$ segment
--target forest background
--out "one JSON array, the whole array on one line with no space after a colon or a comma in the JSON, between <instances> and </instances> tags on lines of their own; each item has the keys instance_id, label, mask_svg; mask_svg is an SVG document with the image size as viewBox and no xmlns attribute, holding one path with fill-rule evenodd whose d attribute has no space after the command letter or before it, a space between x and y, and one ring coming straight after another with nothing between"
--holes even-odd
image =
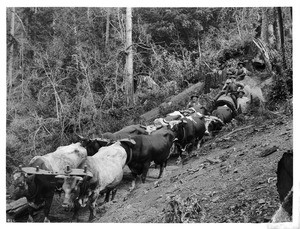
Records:
<instances>
[{"instance_id":1,"label":"forest background","mask_svg":"<svg viewBox=\"0 0 300 229\"><path fill-rule=\"evenodd\" d=\"M247 62L247 69L254 75L271 75L274 79L268 98L268 109L275 110L292 97L292 45L292 7L241 8L132 8L133 86L134 100L131 104L127 102L125 90L127 49L126 42L126 8L61 8L55 7L47 8L29 7L27 8L6 8L6 17L7 74L6 83L6 172L9 173L20 164L26 164L34 155L42 155L53 151L59 146L70 144L73 140L74 133L94 137L108 131L113 133L132 122L138 123L140 115L158 106L191 85L204 80L206 76L221 65L240 60ZM155 90L143 85L141 80L145 75L158 84Z\"/></svg>"}]
</instances>

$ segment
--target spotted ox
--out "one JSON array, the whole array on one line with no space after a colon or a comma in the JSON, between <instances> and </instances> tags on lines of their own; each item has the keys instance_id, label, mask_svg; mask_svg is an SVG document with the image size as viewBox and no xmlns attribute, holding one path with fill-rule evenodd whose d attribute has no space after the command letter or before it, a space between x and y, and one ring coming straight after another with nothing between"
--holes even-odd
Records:
<instances>
[{"instance_id":1,"label":"spotted ox","mask_svg":"<svg viewBox=\"0 0 300 229\"><path fill-rule=\"evenodd\" d=\"M195 116L199 117L203 117L205 116L201 113L197 111L193 108L188 108L190 109L179 111L175 111L171 113L167 114L168 115L164 118L158 118L154 120L154 125L158 126L162 125L163 126L171 126L175 123L177 123L176 120L180 120L185 117L190 116L195 117ZM176 122L173 122L174 121Z\"/></svg>"},{"instance_id":2,"label":"spotted ox","mask_svg":"<svg viewBox=\"0 0 300 229\"><path fill-rule=\"evenodd\" d=\"M29 213L28 222L33 222L33 213L34 209L38 208L44 204L44 216L45 214L44 222L50 222L49 218L49 214L55 190L56 189L61 187L60 183L56 181L55 177L51 175L33 174L28 174L22 171L16 171L13 175L14 184L15 188L12 197L15 200L21 197L25 196L27 199L29 207ZM42 156L36 156L29 162L28 167L34 167L39 166L39 168L45 170L60 173L68 166L71 168L76 168L86 159L87 155L86 149L82 147L80 143L78 143L65 146L58 147L56 151Z\"/></svg>"},{"instance_id":3,"label":"spotted ox","mask_svg":"<svg viewBox=\"0 0 300 229\"><path fill-rule=\"evenodd\" d=\"M224 125L224 122L219 118L215 116L209 116L207 114L204 118L205 122L205 135L212 136L216 135L215 134L221 130Z\"/></svg>"},{"instance_id":4,"label":"spotted ox","mask_svg":"<svg viewBox=\"0 0 300 229\"><path fill-rule=\"evenodd\" d=\"M89 199L90 203L89 207L90 211L89 221L93 220L96 215L96 202L100 194L109 190L115 190L116 186L121 182L123 175L123 169L126 164L132 160L132 151L131 149L135 142L132 140L121 140L109 146L102 147L95 155L87 157L86 161L82 162L79 168L87 167L87 170L93 174L93 178L86 177L86 179L79 176L73 176L59 175L55 177L58 179L63 179L64 182L62 187L65 193L63 204L63 207L68 209L74 207L74 211L73 220L78 220L78 212L80 208L85 206Z\"/></svg>"}]
</instances>

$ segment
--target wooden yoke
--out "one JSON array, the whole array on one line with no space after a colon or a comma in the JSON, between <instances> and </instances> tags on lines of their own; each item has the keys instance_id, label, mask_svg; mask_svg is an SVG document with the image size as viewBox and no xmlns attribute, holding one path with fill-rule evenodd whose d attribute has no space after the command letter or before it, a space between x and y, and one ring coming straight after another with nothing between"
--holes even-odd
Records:
<instances>
[{"instance_id":1,"label":"wooden yoke","mask_svg":"<svg viewBox=\"0 0 300 229\"><path fill-rule=\"evenodd\" d=\"M28 174L45 175L55 176L60 175L79 176L88 176L93 177L92 173L88 171L87 172L87 168L85 165L84 169L71 169L69 165L67 166L65 171L63 172L50 171L44 170L39 168L39 166L35 167L22 167L20 164L19 169L22 171L20 172L24 172Z\"/></svg>"}]
</instances>

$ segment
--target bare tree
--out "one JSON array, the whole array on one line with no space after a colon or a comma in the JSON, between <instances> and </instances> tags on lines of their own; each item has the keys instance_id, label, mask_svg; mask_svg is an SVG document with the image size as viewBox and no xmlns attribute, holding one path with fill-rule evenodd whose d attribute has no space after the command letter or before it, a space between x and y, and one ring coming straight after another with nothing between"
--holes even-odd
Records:
<instances>
[{"instance_id":1,"label":"bare tree","mask_svg":"<svg viewBox=\"0 0 300 229\"><path fill-rule=\"evenodd\" d=\"M266 44L268 44L268 23L269 25L268 20L268 8L263 8L262 11L262 23L261 36L261 40Z\"/></svg>"},{"instance_id":2,"label":"bare tree","mask_svg":"<svg viewBox=\"0 0 300 229\"><path fill-rule=\"evenodd\" d=\"M108 50L109 35L110 33L110 15L111 9L109 8L107 8L106 23L106 32L105 45L105 49Z\"/></svg>"},{"instance_id":3,"label":"bare tree","mask_svg":"<svg viewBox=\"0 0 300 229\"><path fill-rule=\"evenodd\" d=\"M286 69L286 63L285 54L284 39L284 35L283 20L281 7L277 7L278 22L280 35L280 43L282 55L283 68Z\"/></svg>"},{"instance_id":4,"label":"bare tree","mask_svg":"<svg viewBox=\"0 0 300 229\"><path fill-rule=\"evenodd\" d=\"M8 72L8 76L9 88L11 89L13 81L13 63L14 57L13 59L14 47L14 42L12 42L11 45L9 55ZM11 10L11 24L10 33L13 39L14 36L15 26L15 9L14 6Z\"/></svg>"},{"instance_id":5,"label":"bare tree","mask_svg":"<svg viewBox=\"0 0 300 229\"><path fill-rule=\"evenodd\" d=\"M134 101L133 100L133 60L132 41L132 9L129 7L127 7L126 10L126 57L126 81L125 79L126 85L126 89L127 105L132 105Z\"/></svg>"}]
</instances>

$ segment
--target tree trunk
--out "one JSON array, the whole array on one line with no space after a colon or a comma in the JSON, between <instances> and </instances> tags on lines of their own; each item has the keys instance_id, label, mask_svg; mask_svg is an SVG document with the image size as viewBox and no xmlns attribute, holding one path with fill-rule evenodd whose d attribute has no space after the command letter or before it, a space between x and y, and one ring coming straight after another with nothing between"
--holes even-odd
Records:
<instances>
[{"instance_id":1,"label":"tree trunk","mask_svg":"<svg viewBox=\"0 0 300 229\"><path fill-rule=\"evenodd\" d=\"M105 44L105 48L108 52L109 35L110 33L109 34L110 30L110 15L111 9L109 8L107 8L107 12L106 25L106 33Z\"/></svg>"},{"instance_id":2,"label":"tree trunk","mask_svg":"<svg viewBox=\"0 0 300 229\"><path fill-rule=\"evenodd\" d=\"M132 15L131 8L127 6L126 11L126 58L126 92L127 102L127 106L132 105L133 105L133 60L132 41Z\"/></svg>"},{"instance_id":3,"label":"tree trunk","mask_svg":"<svg viewBox=\"0 0 300 229\"><path fill-rule=\"evenodd\" d=\"M13 40L10 48L9 57L8 70L8 74L9 90L11 89L13 82L13 63L14 57L13 59L14 47L14 42ZM14 37L15 23L15 8L13 7L11 11L11 27L10 32L12 37Z\"/></svg>"},{"instance_id":4,"label":"tree trunk","mask_svg":"<svg viewBox=\"0 0 300 229\"><path fill-rule=\"evenodd\" d=\"M283 23L282 12L281 7L277 7L278 19L279 26L280 38L280 42L282 55L283 69L286 69L286 62L285 55L284 38L284 32Z\"/></svg>"},{"instance_id":5,"label":"tree trunk","mask_svg":"<svg viewBox=\"0 0 300 229\"><path fill-rule=\"evenodd\" d=\"M263 8L262 11L262 21L261 36L261 40L266 44L268 44L268 8Z\"/></svg>"},{"instance_id":6,"label":"tree trunk","mask_svg":"<svg viewBox=\"0 0 300 229\"><path fill-rule=\"evenodd\" d=\"M274 18L275 16L273 24L274 29L274 33L276 46L276 50L279 51L280 51L280 37L278 25L278 21L277 12L276 8L274 8Z\"/></svg>"},{"instance_id":7,"label":"tree trunk","mask_svg":"<svg viewBox=\"0 0 300 229\"><path fill-rule=\"evenodd\" d=\"M90 7L87 7L87 19L90 25L92 23L91 16L91 12Z\"/></svg>"}]
</instances>

